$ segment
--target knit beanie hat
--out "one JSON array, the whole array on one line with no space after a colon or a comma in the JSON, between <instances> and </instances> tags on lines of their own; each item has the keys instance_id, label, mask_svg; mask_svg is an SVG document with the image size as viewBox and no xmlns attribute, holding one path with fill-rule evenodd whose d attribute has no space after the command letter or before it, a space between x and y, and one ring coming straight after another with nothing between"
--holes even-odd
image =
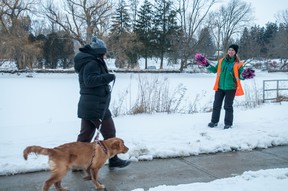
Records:
<instances>
[{"instance_id":1,"label":"knit beanie hat","mask_svg":"<svg viewBox=\"0 0 288 191\"><path fill-rule=\"evenodd\" d=\"M228 47L234 49L237 55L238 51L239 46L235 44L232 44Z\"/></svg>"},{"instance_id":2,"label":"knit beanie hat","mask_svg":"<svg viewBox=\"0 0 288 191\"><path fill-rule=\"evenodd\" d=\"M105 42L99 39L95 36L93 36L91 42L91 48L95 49L96 50L98 54L106 54L107 51L106 44Z\"/></svg>"}]
</instances>

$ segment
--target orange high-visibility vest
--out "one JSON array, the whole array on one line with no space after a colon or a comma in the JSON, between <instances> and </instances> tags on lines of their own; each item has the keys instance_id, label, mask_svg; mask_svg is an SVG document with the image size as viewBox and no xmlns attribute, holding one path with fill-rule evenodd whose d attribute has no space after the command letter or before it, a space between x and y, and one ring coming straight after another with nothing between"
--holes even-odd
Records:
<instances>
[{"instance_id":1,"label":"orange high-visibility vest","mask_svg":"<svg viewBox=\"0 0 288 191\"><path fill-rule=\"evenodd\" d=\"M236 94L234 95L239 96L240 96L244 95L244 91L241 84L239 77L239 73L238 71L241 66L243 66L244 63L242 62L238 63L240 62L235 62L234 66L233 67L234 74L237 84L236 90ZM221 67L223 59L222 57L219 61L217 71L216 81L213 89L216 91L218 90L218 86L221 72Z\"/></svg>"}]
</instances>

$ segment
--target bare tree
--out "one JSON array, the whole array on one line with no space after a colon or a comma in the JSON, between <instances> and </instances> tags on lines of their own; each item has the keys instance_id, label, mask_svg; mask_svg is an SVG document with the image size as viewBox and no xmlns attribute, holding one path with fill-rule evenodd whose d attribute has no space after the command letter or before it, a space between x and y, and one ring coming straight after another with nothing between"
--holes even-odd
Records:
<instances>
[{"instance_id":1,"label":"bare tree","mask_svg":"<svg viewBox=\"0 0 288 191\"><path fill-rule=\"evenodd\" d=\"M9 59L13 58L16 62L18 69L23 69L27 67L31 68L34 62L36 62L36 58L38 54L38 48L29 42L28 38L31 27L31 20L27 13L34 13L35 9L35 6L37 2L36 0L27 1L23 0L13 0L15 1L7 0L0 0L0 16L1 44L0 46L1 50L1 58ZM35 54L31 54L32 51Z\"/></svg>"},{"instance_id":2,"label":"bare tree","mask_svg":"<svg viewBox=\"0 0 288 191\"><path fill-rule=\"evenodd\" d=\"M192 2L188 0L178 0L179 7L180 13L180 18L181 26L183 34L182 38L179 43L179 47L181 54L180 53L181 62L180 71L183 71L184 67L188 66L187 65L187 61L195 51L196 41L197 31L201 30L201 26L203 26L205 22L205 20L212 6L215 4L216 0L192 0Z\"/></svg>"},{"instance_id":3,"label":"bare tree","mask_svg":"<svg viewBox=\"0 0 288 191\"><path fill-rule=\"evenodd\" d=\"M208 15L212 7L216 2L216 0L207 0L209 1L201 0L192 0L192 2L189 0L179 0L180 4L181 25L183 30L184 34L182 42L184 46L180 45L183 47L181 59L181 65L180 70L181 72L185 66L186 68L188 58L192 56L191 55L195 53L195 49L197 45L197 39L196 41L198 31L200 31L205 23Z\"/></svg>"},{"instance_id":4,"label":"bare tree","mask_svg":"<svg viewBox=\"0 0 288 191\"><path fill-rule=\"evenodd\" d=\"M277 20L281 23L282 23L287 26L288 26L288 9L282 11L277 15L276 16Z\"/></svg>"},{"instance_id":5,"label":"bare tree","mask_svg":"<svg viewBox=\"0 0 288 191\"><path fill-rule=\"evenodd\" d=\"M217 57L218 59L222 51L220 48L221 46L221 31L225 23L222 20L221 13L220 11L218 12L213 12L209 14L209 25L212 32L213 30L212 34L214 37L216 43L217 51Z\"/></svg>"},{"instance_id":6,"label":"bare tree","mask_svg":"<svg viewBox=\"0 0 288 191\"><path fill-rule=\"evenodd\" d=\"M15 33L19 28L17 30L17 27L21 27L21 25L20 18L27 15L27 13L36 11L35 10L35 6L37 2L36 0L32 0L28 2L24 0L13 0L15 1L7 0L1 0L0 3L0 12L1 26L1 30L3 29L6 33L10 34L14 32Z\"/></svg>"},{"instance_id":7,"label":"bare tree","mask_svg":"<svg viewBox=\"0 0 288 191\"><path fill-rule=\"evenodd\" d=\"M216 40L218 50L223 49L221 50L226 51L228 47L232 40L233 35L240 34L244 29L244 28L248 26L250 21L253 19L251 6L252 5L240 0L232 0L226 5L228 6L222 6L218 11L214 12L211 13L209 20L211 29L214 31L214 36Z\"/></svg>"},{"instance_id":8,"label":"bare tree","mask_svg":"<svg viewBox=\"0 0 288 191\"><path fill-rule=\"evenodd\" d=\"M108 30L109 26L109 19L111 15L112 5L109 0L64 0L64 9L55 6L51 0L42 5L44 9L42 11L51 22L61 27L61 29L72 35L72 37L83 45L90 41L92 35L102 36Z\"/></svg>"}]
</instances>

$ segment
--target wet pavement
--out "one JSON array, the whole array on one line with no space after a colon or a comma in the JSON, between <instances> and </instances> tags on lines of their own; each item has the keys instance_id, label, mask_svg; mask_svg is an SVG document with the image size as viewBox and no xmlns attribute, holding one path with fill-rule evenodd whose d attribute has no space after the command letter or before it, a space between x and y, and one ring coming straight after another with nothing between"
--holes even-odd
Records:
<instances>
[{"instance_id":1,"label":"wet pavement","mask_svg":"<svg viewBox=\"0 0 288 191\"><path fill-rule=\"evenodd\" d=\"M100 182L106 186L106 191L130 191L137 188L147 189L161 185L175 185L199 182L209 182L217 179L240 175L245 171L255 171L263 169L284 168L288 168L288 146L279 146L271 148L248 151L242 151L211 154L204 154L196 156L174 158L170 159L156 159L149 161L132 162L128 167L121 169L117 169L110 171L106 164L101 170L99 176ZM41 190L42 184L50 175L50 171L43 171L33 173L21 174L10 176L0 176L0 191L37 191ZM69 188L70 191L94 191L96 190L92 182L83 180L84 172L70 172L63 178L62 185ZM50 190L55 190L53 185Z\"/></svg>"}]
</instances>

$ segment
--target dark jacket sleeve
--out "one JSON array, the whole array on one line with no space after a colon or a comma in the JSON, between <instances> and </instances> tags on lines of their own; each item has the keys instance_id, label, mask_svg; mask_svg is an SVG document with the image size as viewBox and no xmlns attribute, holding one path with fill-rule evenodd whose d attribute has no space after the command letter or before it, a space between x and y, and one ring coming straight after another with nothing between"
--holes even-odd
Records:
<instances>
[{"instance_id":1,"label":"dark jacket sleeve","mask_svg":"<svg viewBox=\"0 0 288 191\"><path fill-rule=\"evenodd\" d=\"M109 83L115 79L115 75L113 74L106 73L102 66L99 64L95 62L88 62L84 68L83 75L83 79L85 86L90 87L95 87L105 85Z\"/></svg>"}]
</instances>

